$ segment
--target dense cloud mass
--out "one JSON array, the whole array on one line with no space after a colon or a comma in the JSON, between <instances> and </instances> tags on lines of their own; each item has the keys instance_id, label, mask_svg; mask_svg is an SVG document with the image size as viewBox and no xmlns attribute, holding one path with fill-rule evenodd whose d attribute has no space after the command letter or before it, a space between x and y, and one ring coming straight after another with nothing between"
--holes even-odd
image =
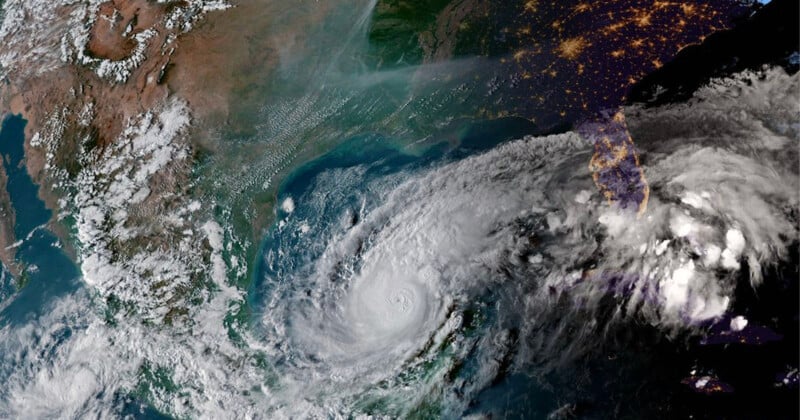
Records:
<instances>
[{"instance_id":1,"label":"dense cloud mass","mask_svg":"<svg viewBox=\"0 0 800 420\"><path fill-rule=\"evenodd\" d=\"M595 346L613 324L636 320L656 325L666 333L699 331L731 310L736 282L747 277L755 288L765 272L787 257L788 246L797 240L798 179L797 156L798 128L795 114L797 78L776 70L714 82L689 103L651 110L629 109L632 132L641 150L652 193L648 212L641 217L608 205L592 186L585 164L592 148L574 133L520 140L477 156L431 170L395 187L372 186L382 202L351 227L347 222L330 232L323 252L279 282L290 290L276 295L266 320L272 331L285 332L288 349L302 349L294 361L312 378L323 372L326 380L348 387L356 380L376 381L435 357L444 336L456 342L451 364L463 363L459 358L478 358L481 367L470 383L458 385L460 398L469 397L496 378L499 360L509 356L517 368L534 365L547 371ZM313 190L292 205L312 207L297 228L290 213L283 228L306 236L309 226L324 226L334 182L347 185L347 179L360 179L367 168L356 167L319 175ZM492 305L497 313L481 326L481 337L462 336L464 314L483 305ZM313 250L319 231L290 246Z\"/></svg>"},{"instance_id":2,"label":"dense cloud mass","mask_svg":"<svg viewBox=\"0 0 800 420\"><path fill-rule=\"evenodd\" d=\"M441 397L446 415L462 415L472 400L504 371L542 376L603 342L607 331L628 322L647 323L666 336L677 333L700 334L709 323L730 314L736 282L746 278L757 288L770 268L788 258L789 246L798 239L798 145L800 129L796 119L798 76L770 70L713 82L688 103L652 109L633 108L625 110L651 189L648 211L641 216L612 207L597 193L587 166L593 145L574 133L511 141L483 154L421 168L412 166L382 177L371 162L321 171L300 195L285 196L264 263L267 273L250 299L263 299L254 331L242 326L234 346L222 320L228 300L212 298L189 314L198 325L177 337L168 330L154 333L133 322L115 325L104 322L101 304L80 293L60 301L43 318L0 330L6 385L0 392L0 416L31 415L101 416L125 406L124 394L148 382L148 397L158 408L177 415L296 416L346 415L368 411L370 401L381 399L390 414L406 414L399 404ZM472 372L466 377L457 370L464 366ZM60 392L69 381L71 393Z\"/></svg>"}]
</instances>

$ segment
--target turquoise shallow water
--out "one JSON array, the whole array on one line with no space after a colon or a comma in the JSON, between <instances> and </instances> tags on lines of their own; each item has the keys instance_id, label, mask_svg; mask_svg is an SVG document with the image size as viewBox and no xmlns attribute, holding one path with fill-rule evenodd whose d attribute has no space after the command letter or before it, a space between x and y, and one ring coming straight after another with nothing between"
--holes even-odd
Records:
<instances>
[{"instance_id":1,"label":"turquoise shallow water","mask_svg":"<svg viewBox=\"0 0 800 420\"><path fill-rule=\"evenodd\" d=\"M241 231L250 234L255 213L230 204L266 195L258 211L275 211L275 220L263 238L256 238L257 256L247 261L254 274L237 278L237 285L247 285L243 328L217 329L216 315L191 317L189 329L144 325L134 316L110 321L100 313L108 307L100 298L75 299L74 311L56 320L41 315L63 296L89 296L94 292L78 280L80 273L45 226L52 216L37 196L38 189L22 167L24 119L12 116L4 121L0 142L17 221L17 260L29 268L19 291L8 274L0 278L0 331L36 329L29 345L1 354L0 383L11 383L12 369L34 371L13 391L0 389L0 402L36 389L36 371L57 371L48 385L66 377L70 387L89 376L103 387L76 403L114 410L112 417L155 419L183 411L200 417L210 408L221 408L224 417L246 412L252 403L257 418L330 418L360 414L414 418L456 417L472 414L494 418L545 418L567 404L566 417L582 417L582 406L599 419L623 413L629 418L659 417L658 400L681 407L663 396L676 391L685 372L698 364L696 354L659 342L660 333L637 322L598 332L584 327L580 317L570 323L571 306L549 300L562 324L544 318L537 331L520 328L536 317L523 317L514 291L531 291L532 286L508 287L509 283L532 284L540 279L506 263L518 261L506 241L531 241L530 249L548 246L547 221L531 215L497 220L498 231L473 239L495 241L486 251L486 286L480 290L451 288L429 300L424 288L415 296L407 277L428 273L413 265L415 249L391 243L375 244L405 208L426 210L422 200L409 200L395 207L385 203L406 182L504 146L505 141L545 133L529 120L514 118L473 122L474 108L490 99L481 95L490 85L459 89L461 80L496 68L479 59L420 66L401 63L376 69L363 57L365 20L352 22L352 7L337 8L331 23L312 28L307 56L288 52L259 112L253 111L259 134L227 144L222 142L212 163L198 170L218 186L201 199L201 203L226 208L243 222ZM525 339L549 342L554 329L585 334L575 347L588 346L597 351L554 373L536 365L571 352L562 340L543 347L542 355L519 354ZM426 322L404 324L402 309L383 326L365 316L377 306L390 310L412 304L432 306L452 298L430 324ZM317 264L361 223L372 230L352 253L346 254L330 278L317 278ZM366 281L353 273L375 261L364 256L380 246L412 254L405 272L375 270ZM337 327L350 339L360 326L344 323L354 318L380 331L388 344L363 339L363 347L340 345L358 357L334 352L320 342L336 336ZM555 196L566 186L595 191L586 172L588 156L578 156L545 193ZM508 196L535 195L513 187L526 173L500 170L471 179L479 184L489 178L508 179ZM394 337L425 338L414 342L416 353L406 358L385 357L386 365L369 364L377 352L389 353L408 344ZM342 322L312 324L305 321L342 321L325 316L304 318L315 303L326 309L348 306ZM450 223L462 231L471 228L450 214L418 223L421 231ZM453 212L492 207L494 200L468 202ZM385 207L391 211L385 224L363 222ZM384 277L404 283L397 293L383 293ZM374 382L354 375L350 381L335 377L342 371L381 377ZM311 404L329 415L275 415L300 412ZM386 253L377 260L387 266L406 255ZM348 291L360 287L359 305L347 305ZM435 190L431 196L430 208L451 198ZM433 262L453 249L428 247ZM589 229L581 242L601 241L603 234ZM509 165L540 154L505 156ZM447 317L456 314L460 324L448 333ZM292 387L292 378L301 378L296 394L281 392ZM461 241L450 248L469 244L471 237L454 235ZM538 164L562 158L557 150ZM527 172L547 178L534 163ZM236 335L230 350L223 334ZM238 244L224 258L241 255ZM500 204L514 202L492 194ZM91 322L80 317L95 312ZM567 255L575 248L559 247ZM478 225L484 220L465 219Z\"/></svg>"},{"instance_id":2,"label":"turquoise shallow water","mask_svg":"<svg viewBox=\"0 0 800 420\"><path fill-rule=\"evenodd\" d=\"M392 145L397 143L381 135L369 134L350 138L331 151L293 170L280 186L276 209L276 220L262 243L251 288L248 293L248 303L252 309L251 327L259 339L270 342L273 332L262 325L261 320L273 316L276 299L293 303L299 296L311 296L316 292L305 281L314 275L315 266L332 244L340 240L342 234L357 225L385 202L387 195L405 180L440 167L484 152L505 142L536 130L527 120L509 118L490 122L475 122L460 130L457 135L444 129L439 141L433 140L425 152L412 154ZM350 402L354 407L367 413L381 415L437 416L447 412L444 397L437 392L424 401L411 402L381 395L380 389L398 387L398 382L412 388L447 370L454 347L446 342L440 349L420 348L421 353L431 351L434 355L425 366L406 366L405 372L390 380L365 389ZM543 389L528 375L516 375L499 381L477 399L475 413L488 412L512 416L522 413L539 413L541 418L557 407L558 401L553 392ZM476 337L486 333L485 328L497 321L497 297L490 289L464 308L467 337ZM451 382L468 381L480 368L481 362L474 355L458 362L448 375ZM359 270L360 256L355 256L353 261L343 263L340 273L331 282L341 282L343 291L349 287L348 270ZM297 360L282 358L274 361L274 368L278 371L296 369ZM298 230L298 220L310 230L307 235ZM296 328L291 318L285 327ZM370 248L369 239L363 245L364 249ZM291 200L292 206L281 205Z\"/></svg>"},{"instance_id":3,"label":"turquoise shallow water","mask_svg":"<svg viewBox=\"0 0 800 420\"><path fill-rule=\"evenodd\" d=\"M473 122L456 133L446 129L439 134L440 141L434 140L423 154L413 154L393 145L397 143L379 134L366 134L348 139L331 151L298 167L289 173L279 188L276 212L278 217L261 244L248 301L255 310L254 317L264 315L262 306L269 289L269 278L274 278L296 267L301 260L314 260L318 255L311 250L309 256L300 252L297 256L284 259L277 265L269 264L270 253L282 248L300 251L297 247L296 236L280 230L280 219L286 216L286 212L280 208L280 203L290 196L297 204L293 217L301 219L320 220L321 224L314 227L326 232L341 214L364 207L371 208L380 203L380 191L373 185L382 179L389 179L398 174L405 176L449 162L465 158L490 149L506 141L532 133L543 134L532 123L522 119L510 118L499 120ZM303 200L312 200L320 178L331 177L334 171L362 166L366 169L359 179L339 180L337 191L329 191L334 199L329 200L329 207L321 213L306 205Z\"/></svg>"},{"instance_id":4,"label":"turquoise shallow water","mask_svg":"<svg viewBox=\"0 0 800 420\"><path fill-rule=\"evenodd\" d=\"M253 310L250 324L256 337L264 342L275 342L273 324L261 322L279 317L275 305L293 308L280 325L288 330L306 328L292 313L302 313L319 304L323 312L333 313L348 305L347 292L358 285L353 279L369 263L368 256L382 230L393 223L394 215L388 216L386 224L367 222L391 199L391 195L405 181L482 154L537 129L528 121L510 118L488 122L475 122L455 133L445 129L425 152L412 154L391 145L397 143L382 135L370 134L350 138L331 151L293 170L280 186L276 206L276 220L262 243L251 288L248 292L248 303ZM512 365L516 350L498 350L496 355L500 373L470 398L470 407L461 407L459 391L452 391L485 374L486 359L478 350L458 356L460 343L494 337L500 324L507 330L511 341L522 340L520 329L527 322L510 316L519 308L511 308L506 285L480 290L453 305L462 318L462 327L438 346L424 340L419 343L419 356L410 358L389 378L344 394L349 407L368 414L418 418L490 413L503 418L543 418L564 404L563 399L576 393L571 384L582 375L586 366L569 367L556 374L549 372L548 385L543 385L535 367L528 371L516 371ZM325 366L326 361L311 350L292 342L292 334L276 345L290 350L291 356L270 360L276 372L293 374L310 366ZM317 283L319 267L346 236L362 222L374 230L337 264L332 276ZM602 374L608 381L615 381L620 371L643 376L642 363L634 354L621 354ZM334 323L318 325L318 334L338 330L340 326ZM422 400L413 396L416 390L433 384L430 391ZM531 278L518 278L509 271L510 282L536 282ZM590 392L603 396L606 386L597 385ZM577 167L584 167L585 157L577 156ZM366 278L366 282L381 282L379 278ZM320 296L316 285L325 289ZM497 177L509 176L498 172ZM349 346L345 338L342 346Z\"/></svg>"}]
</instances>

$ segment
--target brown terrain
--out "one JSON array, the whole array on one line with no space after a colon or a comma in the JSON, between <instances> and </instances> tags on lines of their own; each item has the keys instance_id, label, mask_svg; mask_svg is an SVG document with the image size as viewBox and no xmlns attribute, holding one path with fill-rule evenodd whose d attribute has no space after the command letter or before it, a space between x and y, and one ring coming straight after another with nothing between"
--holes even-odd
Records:
<instances>
[{"instance_id":1,"label":"brown terrain","mask_svg":"<svg viewBox=\"0 0 800 420\"><path fill-rule=\"evenodd\" d=\"M269 81L280 60L279 50L288 46L301 49L305 40L306 30L325 17L333 6L327 2L290 6L272 1L257 2L247 1L231 1L234 7L222 13L211 14L192 31L180 37L164 80L171 91L187 101L195 116L205 122L194 126L193 140L207 145L207 128L228 130L237 134L251 134L252 118L269 94ZM288 13L286 9L303 8L302 13Z\"/></svg>"},{"instance_id":2,"label":"brown terrain","mask_svg":"<svg viewBox=\"0 0 800 420\"><path fill-rule=\"evenodd\" d=\"M11 207L10 198L8 192L3 188L0 192L0 259L11 273L16 276L20 273L21 268L14 260L15 250L11 247L14 241L14 233L15 215ZM7 177L4 170L0 165L0 185L6 185L7 181Z\"/></svg>"},{"instance_id":3,"label":"brown terrain","mask_svg":"<svg viewBox=\"0 0 800 420\"><path fill-rule=\"evenodd\" d=\"M419 38L420 45L424 53L425 62L434 62L446 60L452 58L457 38L456 34L468 26L467 21L488 13L490 8L487 0L464 0L450 3L437 15L435 25L431 28L420 33Z\"/></svg>"},{"instance_id":4,"label":"brown terrain","mask_svg":"<svg viewBox=\"0 0 800 420\"><path fill-rule=\"evenodd\" d=\"M163 78L172 61L172 56L180 41L179 30L166 28L166 16L176 7L182 5L183 1L161 4L146 0L113 0L102 4L97 12L85 53L89 57L118 61L131 57L137 45L136 35L148 30L154 30L157 34L147 41L142 64L134 69L125 83L117 83L101 78L89 67L79 64L65 64L63 68L31 77L26 72L9 73L9 83L0 90L0 95L4 108L27 119L25 148L27 168L34 181L41 185L40 195L50 209L57 209L58 192L53 189L44 170L45 159L43 149L30 147L30 141L35 133L40 132L62 137L56 159L58 167L65 168L72 176L78 171L77 150L87 137L101 154L106 146L117 139L129 119L162 103L171 93ZM4 248L16 240L8 226L2 226L0 242L0 257L7 266L14 267L12 252L6 252ZM63 130L52 130L47 121L62 109L64 121ZM81 111L89 106L94 108L90 121L79 121ZM0 204L5 209L9 208L7 197L0 197ZM53 223L55 230L63 235L63 228ZM169 39L177 36L176 41Z\"/></svg>"},{"instance_id":5,"label":"brown terrain","mask_svg":"<svg viewBox=\"0 0 800 420\"><path fill-rule=\"evenodd\" d=\"M213 134L223 130L240 130L245 124L230 120L233 116L251 114L266 93L268 79L278 60L275 51L283 46L303 44L303 29L324 16L330 7L319 4L306 6L309 13L300 13L276 20L287 7L268 2L231 1L232 9L207 13L201 21L192 22L193 29L187 33L167 26L166 19L174 9L186 5L183 0L158 4L149 0L112 0L102 4L97 11L84 54L91 58L118 61L130 58L137 49L136 35L149 30L156 33L145 42L143 60L122 84L98 76L92 67L78 63L64 64L63 68L38 75L23 71L10 72L7 85L0 86L0 104L14 114L20 114L27 120L25 145L27 168L33 180L40 185L40 196L57 216L59 191L55 191L46 169L43 149L29 146L34 133L45 133L60 137L55 164L73 176L80 170L77 151L88 144L94 153L102 154L107 146L116 140L130 119L165 102L168 97L175 96L188 103L193 119L191 138L195 145L209 145ZM13 252L4 249L13 242L13 218L3 217L4 223L0 228L0 259L10 267L14 267ZM63 117L63 128L53 129L50 119L59 112ZM80 121L80 112L88 107L94 110L89 121ZM63 237L67 234L59 223L51 223L53 229ZM10 209L7 197L0 196L0 209Z\"/></svg>"}]
</instances>

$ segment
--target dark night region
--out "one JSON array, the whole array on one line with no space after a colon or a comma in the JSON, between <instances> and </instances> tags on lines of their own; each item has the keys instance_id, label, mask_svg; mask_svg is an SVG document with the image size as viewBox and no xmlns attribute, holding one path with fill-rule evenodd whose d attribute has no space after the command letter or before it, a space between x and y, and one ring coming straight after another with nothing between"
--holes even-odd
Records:
<instances>
[{"instance_id":1,"label":"dark night region","mask_svg":"<svg viewBox=\"0 0 800 420\"><path fill-rule=\"evenodd\" d=\"M0 419L77 418L184 419L463 419L472 420L675 419L800 419L800 0L0 0L0 258Z\"/></svg>"},{"instance_id":2,"label":"dark night region","mask_svg":"<svg viewBox=\"0 0 800 420\"><path fill-rule=\"evenodd\" d=\"M687 47L678 53L673 60L649 74L633 87L627 99L629 103L644 103L650 106L656 106L671 102L679 102L689 99L696 89L716 77L724 77L747 69L756 70L765 65L778 65L795 74L800 68L800 18L800 2L789 0L773 0L749 17L743 18L731 29L714 33L700 44Z\"/></svg>"},{"instance_id":3,"label":"dark night region","mask_svg":"<svg viewBox=\"0 0 800 420\"><path fill-rule=\"evenodd\" d=\"M764 6L746 6L738 2L655 2L653 6L637 7L626 2L463 2L455 9L445 9L445 3L427 10L404 2L396 9L379 6L376 25L413 18L416 24L405 27L411 41L421 40L418 61L434 61L453 57L486 56L490 62L471 85L478 92L484 84L490 91L484 95L493 105L486 117L521 116L544 125L568 122L598 145L591 166L600 191L623 204L643 202L640 168L623 116L613 113L620 105L641 102L652 105L684 101L713 77L725 77L741 71L776 64L796 73L800 57L791 57L798 49L798 1L778 0ZM609 377L609 383L593 392L573 396L577 401L553 411L550 418L602 418L612 413L625 419L641 416L696 418L797 418L798 315L798 247L792 247L793 260L782 264L754 291L744 275L736 294L737 308L750 317L750 323L740 331L730 331L730 316L707 326L707 337L680 337L665 341L647 328L633 327L627 333L617 332L605 354L612 352L616 361L589 361L573 370L590 369L595 377ZM660 396L670 396L660 405L602 398L607 395L632 395L647 401L658 401ZM628 377L641 382L642 370L658 366L643 383L623 384ZM651 354L643 361L630 351L637 348ZM566 386L565 378L548 378L558 388ZM511 375L500 382L508 386L520 380ZM531 404L522 394L515 397L518 405ZM486 401L503 396L487 390ZM450 19L436 19L437 13L450 13ZM508 405L506 413L512 415L516 410ZM377 33L374 40L380 45L383 40ZM410 12L424 13L424 20Z\"/></svg>"},{"instance_id":4,"label":"dark night region","mask_svg":"<svg viewBox=\"0 0 800 420\"><path fill-rule=\"evenodd\" d=\"M650 4L629 0L587 2L575 0L550 2L537 0L504 2L471 1L459 2L456 8L442 6L437 19L435 10L423 8L421 2L384 0L378 4L373 31L382 31L386 25L401 25L416 32L423 52L423 61L429 62L456 57L484 57L490 60L475 73L476 81L465 81L480 96L478 114L488 117L517 116L527 118L546 128L565 122L575 123L596 118L596 113L621 106L630 88L643 77L667 63L683 48L699 42L712 33L729 27L753 9L736 0L706 1L656 1ZM379 52L390 62L394 50L387 46ZM423 21L411 10L426 11ZM384 40L379 37L375 40L380 45Z\"/></svg>"},{"instance_id":5,"label":"dark night region","mask_svg":"<svg viewBox=\"0 0 800 420\"><path fill-rule=\"evenodd\" d=\"M457 78L468 112L484 118L520 117L528 119L546 131L558 126L572 125L595 144L595 153L590 165L595 182L607 199L624 208L642 213L647 207L649 188L640 167L634 139L628 134L623 115L617 112L631 89L643 77L671 60L677 52L691 44L702 42L710 33L728 28L754 9L737 1L656 1L650 4L627 0L602 2L564 1L487 2L473 1L419 5L412 1L387 1L379 2L372 28L372 40L384 48L377 52L382 59L391 62L394 50L382 34L390 28L401 27L410 39L416 32L422 54L421 61L434 63L442 59L481 57L473 76ZM448 80L449 74L439 75L435 73L424 77Z\"/></svg>"},{"instance_id":6,"label":"dark night region","mask_svg":"<svg viewBox=\"0 0 800 420\"><path fill-rule=\"evenodd\" d=\"M692 415L696 418L734 418L738 419L759 418L792 419L800 417L800 390L797 383L798 349L800 345L798 314L800 310L797 297L800 293L797 282L800 275L800 248L796 242L791 248L790 259L769 271L769 276L760 287L755 289L750 285L748 276L742 276L738 281L734 311L747 314L748 324L738 332L730 333L731 318L727 317L708 327L707 336L690 340L689 346L679 352L682 362L691 366L697 372L681 381L687 387L676 395L675 406L682 415ZM697 381L707 377L723 384L720 390L697 386Z\"/></svg>"}]
</instances>

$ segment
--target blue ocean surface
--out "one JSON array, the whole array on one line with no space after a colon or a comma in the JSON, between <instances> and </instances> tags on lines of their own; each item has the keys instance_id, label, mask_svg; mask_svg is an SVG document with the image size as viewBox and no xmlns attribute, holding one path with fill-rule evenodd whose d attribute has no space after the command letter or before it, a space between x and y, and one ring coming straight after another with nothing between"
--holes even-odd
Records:
<instances>
[{"instance_id":1,"label":"blue ocean surface","mask_svg":"<svg viewBox=\"0 0 800 420\"><path fill-rule=\"evenodd\" d=\"M251 327L256 335L266 340L271 332L263 329L259 320L270 315L269 302L279 290L293 290L288 294L295 295L304 287L302 279L309 275L331 241L336 241L344 226L354 226L386 200L388 193L409 178L442 165L482 153L510 140L519 138L535 129L531 122L514 117L490 122L472 122L444 133L430 142L428 147L423 153L410 153L405 149L393 146L394 142L379 133L367 134L350 138L331 151L298 167L282 183L277 196L276 219L262 243L248 296L248 304L252 310ZM469 413L489 412L511 418L530 411L533 406L542 416L558 407L558 401L551 390L543 389L536 380L526 375L516 375L503 378L482 393ZM377 415L398 415L392 408L392 403L376 403L365 395L356 405L366 412ZM496 315L492 302L494 297L489 293L481 304L467 311L481 311L480 315L469 313L470 317L484 317L484 323L491 323ZM452 371L454 381L472 376L478 368L478 360L471 358ZM435 402L430 408L423 403L409 416L423 418L438 411ZM285 224L286 220L305 221L311 229L307 235L299 233L296 227ZM289 212L281 206L288 199L293 203ZM276 367L279 371L285 362L278 361ZM473 334L481 334L479 324ZM435 361L430 369L438 369ZM446 348L441 357L446 358Z\"/></svg>"},{"instance_id":2,"label":"blue ocean surface","mask_svg":"<svg viewBox=\"0 0 800 420\"><path fill-rule=\"evenodd\" d=\"M59 239L46 227L52 215L38 195L39 188L30 177L25 167L24 142L24 132L26 121L21 116L9 115L3 120L0 132L0 153L3 157L3 167L8 177L7 186L15 218L14 232L17 240L15 258L24 268L20 278L16 282L20 290L15 294L8 297L11 301L3 302L4 309L0 312L0 325L16 325L45 312L52 299L75 292L79 287L79 271L73 261L64 253Z\"/></svg>"},{"instance_id":3,"label":"blue ocean surface","mask_svg":"<svg viewBox=\"0 0 800 420\"><path fill-rule=\"evenodd\" d=\"M248 303L254 311L255 320L264 314L263 304L271 291L269 282L292 272L305 262L316 259L324 248L308 249L297 244L298 236L280 230L280 220L287 215L279 206L282 201L290 197L298 203L294 218L318 221L315 227L316 235L322 237L329 235L342 214L351 211L352 217L359 218L359 208L366 207L362 212L380 204L380 194L388 185L378 188L374 185L399 174L412 174L448 162L465 158L488 150L502 143L531 133L542 134L564 131L569 127L558 127L555 131L539 132L534 124L521 118L506 118L492 121L482 121L456 124L440 133L422 154L415 154L394 146L394 142L382 135L375 133L356 136L343 142L337 147L319 157L297 167L288 175L279 188L276 212L277 217L270 230L262 242L259 257L255 263L254 277L248 295ZM312 200L320 178L329 176L332 171L350 169L363 166L364 173L357 179L338 179L336 191L328 191L327 207L321 212L313 206L303 205L305 201ZM270 264L270 255L277 253L279 249L293 249L292 257L283 259L279 264Z\"/></svg>"}]
</instances>

